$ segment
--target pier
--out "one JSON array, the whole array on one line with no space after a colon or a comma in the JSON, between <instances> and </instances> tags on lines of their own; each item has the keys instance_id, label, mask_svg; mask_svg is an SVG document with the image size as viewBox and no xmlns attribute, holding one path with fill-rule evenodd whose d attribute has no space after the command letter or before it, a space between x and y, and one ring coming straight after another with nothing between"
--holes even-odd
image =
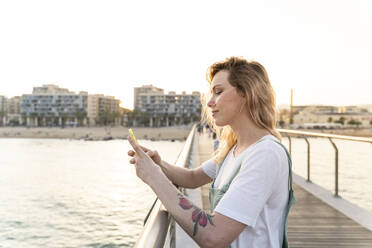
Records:
<instances>
[{"instance_id":1,"label":"pier","mask_svg":"<svg viewBox=\"0 0 372 248\"><path fill-rule=\"evenodd\" d=\"M294 174L294 181L293 185L297 202L291 209L288 222L288 231L289 243L291 248L311 248L362 247L372 247L372 213L362 209L355 205L344 200L340 197L312 183L308 182L303 178ZM195 133L192 140L188 137L189 149L189 154L184 165L191 168L199 166L208 159L210 159L213 152L213 140L206 134L199 135ZM172 247L180 248L199 247L182 229L182 228L172 221L167 236L162 239L159 246L151 246L151 244L136 247ZM185 192L192 201L207 211L210 209L208 195L210 185L205 185L198 189L185 189ZM161 208L159 203L160 212L164 215L166 210ZM142 239L150 239L143 236Z\"/></svg>"}]
</instances>

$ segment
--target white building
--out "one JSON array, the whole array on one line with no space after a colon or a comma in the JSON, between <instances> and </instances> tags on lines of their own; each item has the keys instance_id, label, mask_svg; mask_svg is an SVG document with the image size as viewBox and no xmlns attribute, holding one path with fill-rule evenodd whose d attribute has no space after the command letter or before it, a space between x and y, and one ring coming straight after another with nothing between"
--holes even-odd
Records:
<instances>
[{"instance_id":1,"label":"white building","mask_svg":"<svg viewBox=\"0 0 372 248\"><path fill-rule=\"evenodd\" d=\"M82 92L79 94L60 88L56 85L44 85L41 87L34 87L32 94L26 94L22 95L21 108L21 114L26 120L26 126L51 126L78 125L79 121L85 123L86 117L87 101L88 96L86 92Z\"/></svg>"},{"instance_id":2,"label":"white building","mask_svg":"<svg viewBox=\"0 0 372 248\"><path fill-rule=\"evenodd\" d=\"M7 110L7 97L5 96L0 95L0 112L6 112Z\"/></svg>"},{"instance_id":3,"label":"white building","mask_svg":"<svg viewBox=\"0 0 372 248\"><path fill-rule=\"evenodd\" d=\"M0 95L0 126L1 126L5 125L7 121L6 122L7 112L7 97L5 96Z\"/></svg>"},{"instance_id":4,"label":"white building","mask_svg":"<svg viewBox=\"0 0 372 248\"><path fill-rule=\"evenodd\" d=\"M56 85L51 84L38 87L34 87L32 94L23 94L21 100L21 114L27 126L46 126L85 125L89 124L94 125L98 122L102 114L108 112L118 112L119 105L120 101L111 96L97 95L90 95L86 92L82 91L77 94L64 88L60 88Z\"/></svg>"},{"instance_id":5,"label":"white building","mask_svg":"<svg viewBox=\"0 0 372 248\"><path fill-rule=\"evenodd\" d=\"M200 93L195 91L191 94L187 94L183 91L181 95L171 91L167 94L164 94L164 90L151 85L145 85L143 86L134 88L134 109L141 113L145 113L145 117L149 119L149 126L167 126L177 124L183 124L186 122L192 122L197 120L200 116L201 107L200 98Z\"/></svg>"}]
</instances>

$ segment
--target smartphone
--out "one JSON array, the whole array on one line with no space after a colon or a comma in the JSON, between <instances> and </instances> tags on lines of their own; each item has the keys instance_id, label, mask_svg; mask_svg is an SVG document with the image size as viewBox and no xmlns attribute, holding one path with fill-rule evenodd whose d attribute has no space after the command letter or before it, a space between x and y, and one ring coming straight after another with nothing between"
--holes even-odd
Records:
<instances>
[{"instance_id":1,"label":"smartphone","mask_svg":"<svg viewBox=\"0 0 372 248\"><path fill-rule=\"evenodd\" d=\"M132 129L130 129L132 128L128 129L129 134L131 138L135 141L136 144L138 144L137 140L134 134Z\"/></svg>"}]
</instances>

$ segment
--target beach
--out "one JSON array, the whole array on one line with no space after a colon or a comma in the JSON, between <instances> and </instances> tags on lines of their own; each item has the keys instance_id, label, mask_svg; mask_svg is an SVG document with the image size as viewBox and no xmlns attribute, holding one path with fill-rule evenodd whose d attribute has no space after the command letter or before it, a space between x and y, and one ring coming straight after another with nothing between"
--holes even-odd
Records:
<instances>
[{"instance_id":1,"label":"beach","mask_svg":"<svg viewBox=\"0 0 372 248\"><path fill-rule=\"evenodd\" d=\"M57 127L34 127L30 128L24 127L0 127L0 138L47 138L78 139L93 140L116 139L126 139L128 135L128 127L118 126L113 127L67 127L63 128ZM178 126L154 128L136 127L132 128L135 134L138 139L159 140L185 140L187 137L191 129L191 124L186 126ZM372 133L369 128L361 128L359 129L346 129L324 130L311 129L301 130L297 130L300 131L315 132L342 135L364 137L372 137Z\"/></svg>"},{"instance_id":2,"label":"beach","mask_svg":"<svg viewBox=\"0 0 372 248\"><path fill-rule=\"evenodd\" d=\"M49 138L74 139L97 140L120 139L126 139L128 135L128 127L116 126L114 127L68 127L64 128L56 127L39 127L35 128L19 127L0 127L0 138ZM133 127L132 129L138 139L161 140L185 140L190 132L192 125L184 126L165 127L155 128Z\"/></svg>"}]
</instances>

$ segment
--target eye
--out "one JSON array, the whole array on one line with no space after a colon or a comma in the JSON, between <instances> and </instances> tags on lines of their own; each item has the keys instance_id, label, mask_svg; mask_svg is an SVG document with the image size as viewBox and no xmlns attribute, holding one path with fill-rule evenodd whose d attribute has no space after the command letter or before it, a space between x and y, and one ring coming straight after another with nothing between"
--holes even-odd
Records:
<instances>
[{"instance_id":1,"label":"eye","mask_svg":"<svg viewBox=\"0 0 372 248\"><path fill-rule=\"evenodd\" d=\"M215 92L213 92L217 95L219 95L224 91L220 90L215 90Z\"/></svg>"}]
</instances>

